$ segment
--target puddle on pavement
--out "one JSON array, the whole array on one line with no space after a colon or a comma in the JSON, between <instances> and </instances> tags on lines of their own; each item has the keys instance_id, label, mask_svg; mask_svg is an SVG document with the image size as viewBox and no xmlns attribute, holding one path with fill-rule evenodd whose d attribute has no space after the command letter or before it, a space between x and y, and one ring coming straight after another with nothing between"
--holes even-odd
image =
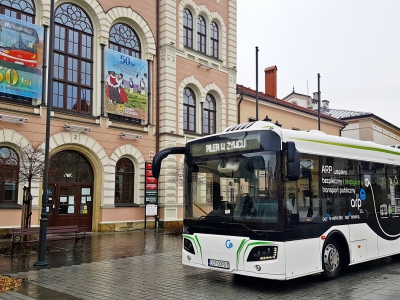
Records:
<instances>
[{"instance_id":1,"label":"puddle on pavement","mask_svg":"<svg viewBox=\"0 0 400 300\"><path fill-rule=\"evenodd\" d=\"M42 299L63 300L73 300L82 299L73 296L62 293L46 288L32 284L31 284L26 280L22 282L21 286L15 289L14 288L14 292L30 297L34 299Z\"/></svg>"}]
</instances>

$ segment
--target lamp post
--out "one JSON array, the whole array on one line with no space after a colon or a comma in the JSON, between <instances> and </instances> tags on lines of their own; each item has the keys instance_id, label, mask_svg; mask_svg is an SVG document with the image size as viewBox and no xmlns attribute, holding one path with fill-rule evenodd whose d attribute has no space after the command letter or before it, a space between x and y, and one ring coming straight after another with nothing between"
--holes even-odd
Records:
<instances>
[{"instance_id":1,"label":"lamp post","mask_svg":"<svg viewBox=\"0 0 400 300\"><path fill-rule=\"evenodd\" d=\"M321 100L320 83L320 73L318 73L318 128L319 132L321 130L320 125L320 108Z\"/></svg>"},{"instance_id":2,"label":"lamp post","mask_svg":"<svg viewBox=\"0 0 400 300\"><path fill-rule=\"evenodd\" d=\"M256 121L258 121L258 53L259 49L258 51L258 45L256 48Z\"/></svg>"},{"instance_id":3,"label":"lamp post","mask_svg":"<svg viewBox=\"0 0 400 300\"><path fill-rule=\"evenodd\" d=\"M54 38L54 0L51 0L50 11L50 19L49 42L49 58L48 63L49 67L48 72L47 106L46 111L45 153L45 161L43 178L42 199L42 206L40 224L39 240L38 253L38 261L33 266L47 266L49 263L45 261L46 248L47 218L46 206L47 202L48 194L48 183L49 161L49 152L50 130L50 117L51 105L53 89L52 79L53 75L53 60Z\"/></svg>"}]
</instances>

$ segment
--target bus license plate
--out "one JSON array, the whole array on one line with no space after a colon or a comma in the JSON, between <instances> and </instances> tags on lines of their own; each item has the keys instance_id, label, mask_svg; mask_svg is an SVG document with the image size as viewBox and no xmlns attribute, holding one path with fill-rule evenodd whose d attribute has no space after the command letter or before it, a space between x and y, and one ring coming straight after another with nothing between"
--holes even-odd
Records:
<instances>
[{"instance_id":1,"label":"bus license plate","mask_svg":"<svg viewBox=\"0 0 400 300\"><path fill-rule=\"evenodd\" d=\"M219 268L228 269L230 268L229 263L228 261L224 261L212 259L208 259L208 266L215 267Z\"/></svg>"}]
</instances>

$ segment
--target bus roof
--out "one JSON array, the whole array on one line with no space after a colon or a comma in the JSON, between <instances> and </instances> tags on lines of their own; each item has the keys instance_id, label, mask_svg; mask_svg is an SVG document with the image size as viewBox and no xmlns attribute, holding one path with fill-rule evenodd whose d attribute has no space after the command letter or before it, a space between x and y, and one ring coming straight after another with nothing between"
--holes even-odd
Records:
<instances>
[{"instance_id":1,"label":"bus roof","mask_svg":"<svg viewBox=\"0 0 400 300\"><path fill-rule=\"evenodd\" d=\"M283 142L291 141L295 142L296 147L299 152L304 153L327 156L376 162L396 165L400 165L400 149L393 147L379 144L369 141L363 141L344 137L329 135L317 130L303 131L284 129L273 123L262 121L256 121L227 127L222 134L233 132L260 130L272 130L280 136Z\"/></svg>"}]
</instances>

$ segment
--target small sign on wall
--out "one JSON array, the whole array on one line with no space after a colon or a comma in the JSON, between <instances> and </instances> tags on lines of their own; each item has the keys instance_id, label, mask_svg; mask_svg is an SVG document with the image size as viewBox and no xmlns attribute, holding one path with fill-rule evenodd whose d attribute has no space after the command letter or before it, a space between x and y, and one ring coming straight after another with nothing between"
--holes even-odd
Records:
<instances>
[{"instance_id":1,"label":"small sign on wall","mask_svg":"<svg viewBox=\"0 0 400 300\"><path fill-rule=\"evenodd\" d=\"M146 207L146 216L156 216L157 214L157 205L153 204L147 204Z\"/></svg>"}]
</instances>

